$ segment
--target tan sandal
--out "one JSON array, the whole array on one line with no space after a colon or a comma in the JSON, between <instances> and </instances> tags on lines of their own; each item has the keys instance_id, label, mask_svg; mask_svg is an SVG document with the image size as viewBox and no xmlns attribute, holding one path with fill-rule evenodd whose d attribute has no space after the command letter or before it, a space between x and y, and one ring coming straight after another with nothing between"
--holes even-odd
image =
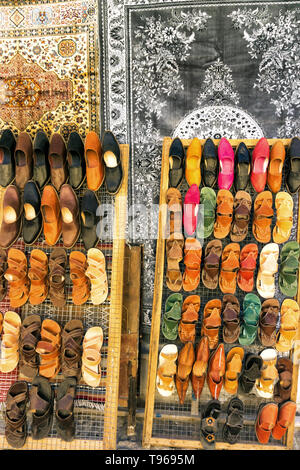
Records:
<instances>
[{"instance_id":1,"label":"tan sandal","mask_svg":"<svg viewBox=\"0 0 300 470\"><path fill-rule=\"evenodd\" d=\"M108 285L106 269L106 264L105 257L101 250L94 248L90 248L87 253L87 261L88 267L85 274L90 280L91 284L91 289L90 293L91 301L93 305L97 305L101 304L106 300L108 293Z\"/></svg>"},{"instance_id":2,"label":"tan sandal","mask_svg":"<svg viewBox=\"0 0 300 470\"><path fill-rule=\"evenodd\" d=\"M40 356L39 374L49 379L53 378L57 375L60 370L60 358L61 336L61 328L58 323L51 319L46 319L42 322L41 331L41 340L37 344L36 351Z\"/></svg>"},{"instance_id":3,"label":"tan sandal","mask_svg":"<svg viewBox=\"0 0 300 470\"><path fill-rule=\"evenodd\" d=\"M72 300L75 305L81 305L85 303L88 299L90 294L90 285L89 280L86 275L87 263L87 259L84 253L75 250L71 252L69 257L70 271L70 277L72 281L73 285L72 292Z\"/></svg>"},{"instance_id":4,"label":"tan sandal","mask_svg":"<svg viewBox=\"0 0 300 470\"><path fill-rule=\"evenodd\" d=\"M1 352L0 371L4 373L8 373L12 371L17 367L19 360L19 338L20 334L21 320L20 316L16 313L11 311L7 311L4 315L3 324L3 335L1 345Z\"/></svg>"},{"instance_id":5,"label":"tan sandal","mask_svg":"<svg viewBox=\"0 0 300 470\"><path fill-rule=\"evenodd\" d=\"M281 352L287 352L291 350L293 346L294 342L296 338L300 313L299 305L295 300L291 299L285 299L282 303L281 307L280 322L280 328L277 334L276 339L276 349Z\"/></svg>"},{"instance_id":6,"label":"tan sandal","mask_svg":"<svg viewBox=\"0 0 300 470\"><path fill-rule=\"evenodd\" d=\"M161 349L159 356L159 365L158 365L156 382L158 393L164 397L168 397L172 395L175 389L175 384L174 377L176 373L176 361L178 357L178 350L176 344L167 344Z\"/></svg>"},{"instance_id":7,"label":"tan sandal","mask_svg":"<svg viewBox=\"0 0 300 470\"><path fill-rule=\"evenodd\" d=\"M101 350L103 343L103 331L101 327L90 327L86 332L83 341L82 368L82 377L86 384L92 387L97 387L100 385L101 377L101 369L100 365L101 361Z\"/></svg>"},{"instance_id":8,"label":"tan sandal","mask_svg":"<svg viewBox=\"0 0 300 470\"><path fill-rule=\"evenodd\" d=\"M31 281L30 289L29 294L29 301L31 305L38 305L42 303L47 297L48 293L48 259L47 255L43 251L38 249L34 249L31 253L30 258L30 268L28 272L28 276Z\"/></svg>"},{"instance_id":9,"label":"tan sandal","mask_svg":"<svg viewBox=\"0 0 300 470\"><path fill-rule=\"evenodd\" d=\"M27 271L27 260L26 256L23 251L14 248L10 248L8 252L7 261L8 268L5 273L5 278L9 283L9 294L10 304L12 308L17 308L23 306L27 302L29 294L29 281Z\"/></svg>"}]
</instances>

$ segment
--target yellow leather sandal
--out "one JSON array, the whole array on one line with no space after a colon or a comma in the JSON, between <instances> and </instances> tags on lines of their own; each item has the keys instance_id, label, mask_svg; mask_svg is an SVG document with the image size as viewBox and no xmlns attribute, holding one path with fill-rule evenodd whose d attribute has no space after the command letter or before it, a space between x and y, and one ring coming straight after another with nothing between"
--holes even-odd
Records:
<instances>
[{"instance_id":1,"label":"yellow leather sandal","mask_svg":"<svg viewBox=\"0 0 300 470\"><path fill-rule=\"evenodd\" d=\"M291 299L285 299L282 303L281 307L280 322L280 328L277 334L276 343L276 349L281 352L288 352L293 347L294 341L296 337L300 312L299 305L295 300Z\"/></svg>"}]
</instances>

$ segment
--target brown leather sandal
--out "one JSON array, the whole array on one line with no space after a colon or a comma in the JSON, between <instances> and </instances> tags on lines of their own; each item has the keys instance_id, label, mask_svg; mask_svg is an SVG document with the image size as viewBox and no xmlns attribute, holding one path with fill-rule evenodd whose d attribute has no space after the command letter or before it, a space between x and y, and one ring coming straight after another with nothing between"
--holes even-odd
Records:
<instances>
[{"instance_id":1,"label":"brown leather sandal","mask_svg":"<svg viewBox=\"0 0 300 470\"><path fill-rule=\"evenodd\" d=\"M225 238L229 234L231 227L233 216L233 207L234 199L232 193L228 190L222 189L218 191L217 198L217 202L216 219L214 227L214 237L220 239Z\"/></svg>"},{"instance_id":2,"label":"brown leather sandal","mask_svg":"<svg viewBox=\"0 0 300 470\"><path fill-rule=\"evenodd\" d=\"M8 252L7 263L8 267L5 273L5 278L9 283L9 294L10 304L12 308L17 308L23 306L27 302L29 294L29 281L27 271L27 261L26 256L20 249L10 248Z\"/></svg>"},{"instance_id":3,"label":"brown leather sandal","mask_svg":"<svg viewBox=\"0 0 300 470\"><path fill-rule=\"evenodd\" d=\"M61 370L64 377L75 377L79 381L81 374L81 367L82 345L83 336L84 332L83 327L81 320L73 319L66 323L62 332L61 362Z\"/></svg>"},{"instance_id":4,"label":"brown leather sandal","mask_svg":"<svg viewBox=\"0 0 300 470\"><path fill-rule=\"evenodd\" d=\"M19 371L21 376L32 381L38 373L39 357L36 348L38 342L40 338L41 326L41 316L33 314L25 318L21 326L20 343L20 352Z\"/></svg>"},{"instance_id":5,"label":"brown leather sandal","mask_svg":"<svg viewBox=\"0 0 300 470\"><path fill-rule=\"evenodd\" d=\"M52 303L56 307L64 307L66 303L65 282L65 275L67 260L67 256L66 252L63 248L57 247L51 253L49 260L49 297Z\"/></svg>"},{"instance_id":6,"label":"brown leather sandal","mask_svg":"<svg viewBox=\"0 0 300 470\"><path fill-rule=\"evenodd\" d=\"M169 235L176 233L182 233L182 198L181 194L179 190L175 188L169 188L166 195L166 199L168 207L169 221Z\"/></svg>"},{"instance_id":7,"label":"brown leather sandal","mask_svg":"<svg viewBox=\"0 0 300 470\"><path fill-rule=\"evenodd\" d=\"M258 194L254 202L254 216L252 229L254 237L258 242L265 243L269 243L271 239L271 226L273 214L274 213L272 205L273 205L272 193L269 191L264 191Z\"/></svg>"},{"instance_id":8,"label":"brown leather sandal","mask_svg":"<svg viewBox=\"0 0 300 470\"><path fill-rule=\"evenodd\" d=\"M239 269L240 265L239 260L240 251L240 247L238 243L229 243L224 249L222 255L221 266L219 278L219 284L220 290L224 293L234 294L236 290L236 285L237 273Z\"/></svg>"},{"instance_id":9,"label":"brown leather sandal","mask_svg":"<svg viewBox=\"0 0 300 470\"><path fill-rule=\"evenodd\" d=\"M180 291L182 287L182 275L180 269L179 263L183 258L183 254L184 238L182 233L175 233L169 236L171 237L166 241L167 272L166 273L166 284L169 289L174 292Z\"/></svg>"},{"instance_id":10,"label":"brown leather sandal","mask_svg":"<svg viewBox=\"0 0 300 470\"><path fill-rule=\"evenodd\" d=\"M24 446L27 436L27 429L26 416L27 406L29 399L29 391L27 383L24 381L17 381L11 385L7 393L6 401L5 424L5 436L8 443L10 445L14 448L20 448Z\"/></svg>"},{"instance_id":11,"label":"brown leather sandal","mask_svg":"<svg viewBox=\"0 0 300 470\"><path fill-rule=\"evenodd\" d=\"M46 319L42 322L41 331L41 340L37 344L36 350L40 356L39 374L49 379L54 378L58 373L60 369L60 357L61 335L61 328L58 323L51 319Z\"/></svg>"},{"instance_id":12,"label":"brown leather sandal","mask_svg":"<svg viewBox=\"0 0 300 470\"><path fill-rule=\"evenodd\" d=\"M220 260L222 252L222 242L216 239L210 241L206 246L205 250L204 265L202 271L202 282L205 287L209 289L216 289L218 286L219 268Z\"/></svg>"},{"instance_id":13,"label":"brown leather sandal","mask_svg":"<svg viewBox=\"0 0 300 470\"><path fill-rule=\"evenodd\" d=\"M250 220L250 216L252 201L250 194L245 191L238 191L235 196L233 205L234 213L233 221L230 232L230 237L232 242L238 242L243 241L246 237L248 233L248 225Z\"/></svg>"},{"instance_id":14,"label":"brown leather sandal","mask_svg":"<svg viewBox=\"0 0 300 470\"><path fill-rule=\"evenodd\" d=\"M183 343L190 342L195 342L196 332L196 324L198 320L198 314L200 307L200 297L197 295L189 295L184 301L182 307L182 314L178 329L179 338Z\"/></svg>"},{"instance_id":15,"label":"brown leather sandal","mask_svg":"<svg viewBox=\"0 0 300 470\"><path fill-rule=\"evenodd\" d=\"M276 341L276 327L279 315L280 305L278 299L268 299L263 302L262 305L259 319L258 336L260 341L263 346L267 347L271 347L275 345Z\"/></svg>"},{"instance_id":16,"label":"brown leather sandal","mask_svg":"<svg viewBox=\"0 0 300 470\"><path fill-rule=\"evenodd\" d=\"M209 343L209 349L212 350L216 348L218 344L219 340L219 331L221 324L221 311L222 303L220 299L212 299L205 304L203 315L203 319L201 331L201 336L207 336Z\"/></svg>"},{"instance_id":17,"label":"brown leather sandal","mask_svg":"<svg viewBox=\"0 0 300 470\"><path fill-rule=\"evenodd\" d=\"M223 298L222 303L223 330L222 335L223 333L223 341L230 344L234 343L238 340L240 332L240 320L239 316L240 310L240 305L238 299L234 295L230 294L226 294Z\"/></svg>"},{"instance_id":18,"label":"brown leather sandal","mask_svg":"<svg viewBox=\"0 0 300 470\"><path fill-rule=\"evenodd\" d=\"M31 281L30 289L29 294L29 301L31 305L38 305L42 303L47 297L48 293L48 258L46 254L41 250L37 249L33 249L30 256L30 267L28 272L28 276Z\"/></svg>"},{"instance_id":19,"label":"brown leather sandal","mask_svg":"<svg viewBox=\"0 0 300 470\"><path fill-rule=\"evenodd\" d=\"M7 291L7 283L4 274L6 270L7 266L7 257L6 252L4 249L0 248L0 302L5 298Z\"/></svg>"},{"instance_id":20,"label":"brown leather sandal","mask_svg":"<svg viewBox=\"0 0 300 470\"><path fill-rule=\"evenodd\" d=\"M90 294L90 283L88 279L85 274L87 267L87 259L83 252L77 251L72 251L69 257L70 271L70 277L73 283L72 296L72 300L75 305L81 305L85 303L88 299Z\"/></svg>"},{"instance_id":21,"label":"brown leather sandal","mask_svg":"<svg viewBox=\"0 0 300 470\"><path fill-rule=\"evenodd\" d=\"M201 262L202 248L200 243L197 239L193 238L187 238L185 242L185 246L184 250L185 254L184 258L185 270L183 277L183 289L188 292L195 290L198 286L200 281L200 270Z\"/></svg>"}]
</instances>

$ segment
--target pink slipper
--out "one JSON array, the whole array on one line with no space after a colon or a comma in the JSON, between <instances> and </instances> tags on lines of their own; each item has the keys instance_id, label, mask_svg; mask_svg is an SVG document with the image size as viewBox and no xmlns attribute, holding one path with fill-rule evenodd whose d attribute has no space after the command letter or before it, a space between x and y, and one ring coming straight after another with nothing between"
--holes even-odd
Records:
<instances>
[{"instance_id":1,"label":"pink slipper","mask_svg":"<svg viewBox=\"0 0 300 470\"><path fill-rule=\"evenodd\" d=\"M268 142L266 138L261 138L258 142L253 150L252 157L252 168L250 177L251 183L256 192L260 192L264 191L267 180L267 170L269 162L269 146Z\"/></svg>"},{"instance_id":2,"label":"pink slipper","mask_svg":"<svg viewBox=\"0 0 300 470\"><path fill-rule=\"evenodd\" d=\"M196 230L197 224L197 219L199 207L200 199L200 193L199 188L196 184L192 184L187 192L185 196L184 203L183 219L184 231L188 236L192 236Z\"/></svg>"},{"instance_id":3,"label":"pink slipper","mask_svg":"<svg viewBox=\"0 0 300 470\"><path fill-rule=\"evenodd\" d=\"M223 137L220 141L218 148L219 167L218 182L219 189L224 189L229 190L233 184L234 178L234 151L231 145L227 139Z\"/></svg>"}]
</instances>

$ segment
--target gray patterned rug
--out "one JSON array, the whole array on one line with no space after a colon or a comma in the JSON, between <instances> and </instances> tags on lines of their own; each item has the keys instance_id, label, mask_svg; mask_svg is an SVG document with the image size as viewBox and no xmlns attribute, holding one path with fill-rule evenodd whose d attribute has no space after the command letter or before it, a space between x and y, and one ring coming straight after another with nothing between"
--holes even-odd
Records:
<instances>
[{"instance_id":1,"label":"gray patterned rug","mask_svg":"<svg viewBox=\"0 0 300 470\"><path fill-rule=\"evenodd\" d=\"M132 242L144 244L143 300L143 326L150 325L153 291L155 260L155 231L149 226L153 216L149 217L151 205L158 202L162 138L166 136L193 137L206 138L210 136L217 138L224 136L229 138L292 137L300 133L300 1L287 2L228 1L110 0L100 0L99 4L100 10L100 31L102 67L102 118L103 128L112 129L122 143L129 142L131 149L130 189L131 203L142 204L140 216L132 222L128 237Z\"/></svg>"}]
</instances>

